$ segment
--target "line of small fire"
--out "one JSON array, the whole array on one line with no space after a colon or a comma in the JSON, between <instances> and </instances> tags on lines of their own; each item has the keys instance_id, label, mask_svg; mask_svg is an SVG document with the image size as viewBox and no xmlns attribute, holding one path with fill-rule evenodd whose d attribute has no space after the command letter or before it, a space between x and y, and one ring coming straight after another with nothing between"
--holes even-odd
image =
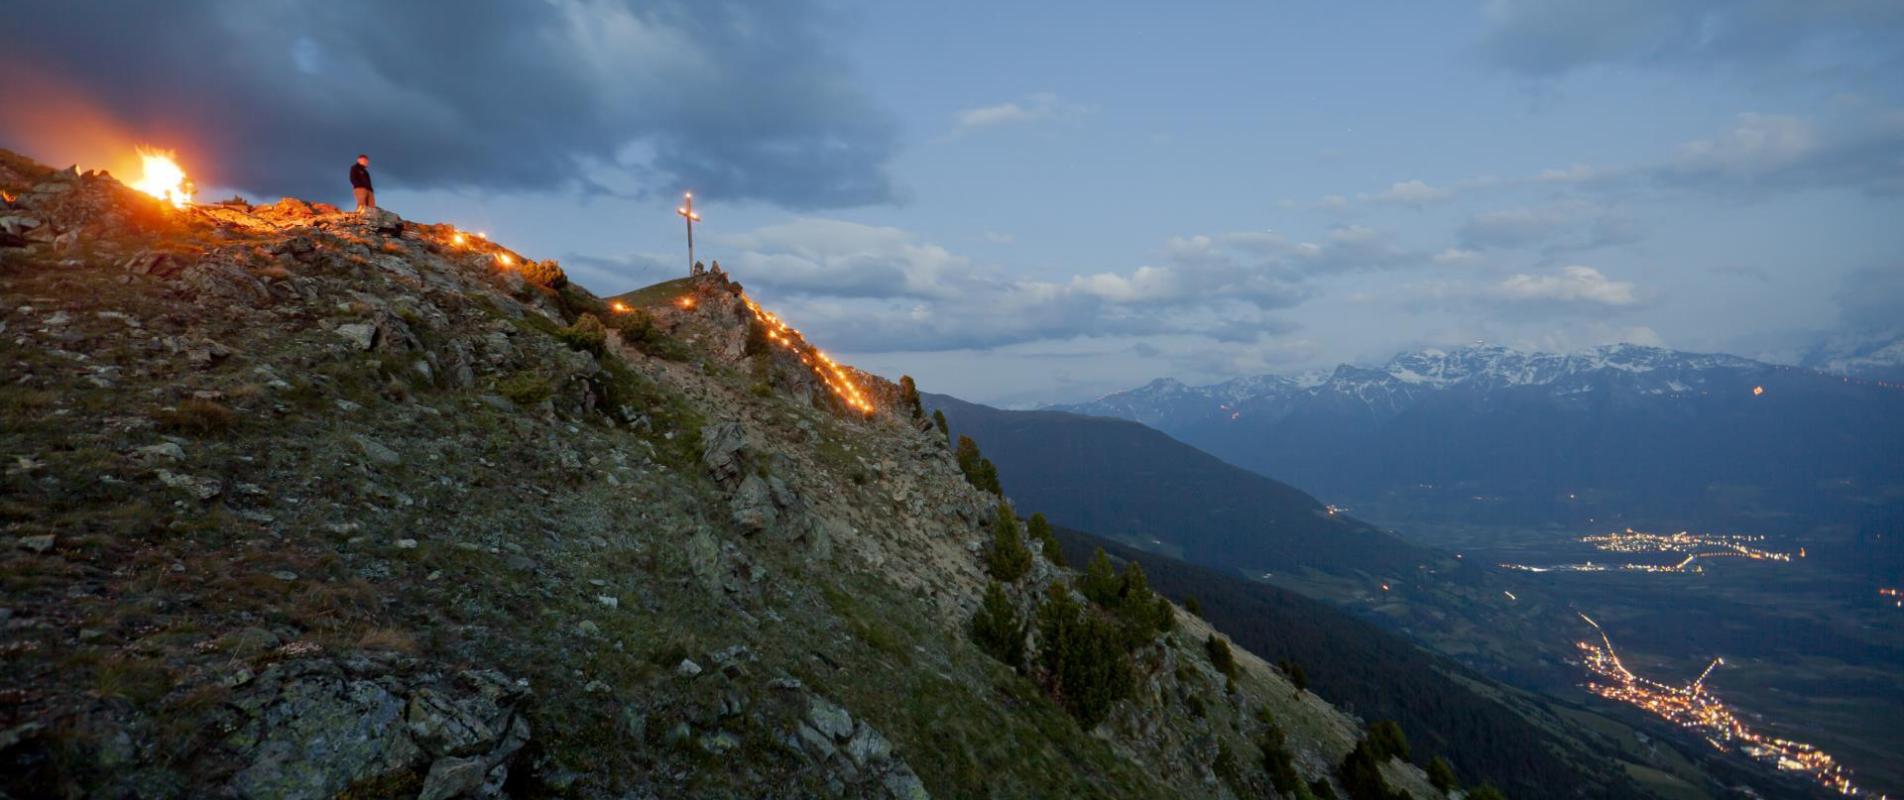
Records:
<instances>
[{"instance_id":1,"label":"line of small fire","mask_svg":"<svg viewBox=\"0 0 1904 800\"><path fill-rule=\"evenodd\" d=\"M1672 686L1635 675L1622 664L1607 633L1590 616L1579 614L1602 639L1601 645L1586 641L1576 642L1586 668L1599 681L1589 680L1584 687L1600 697L1632 705L1698 735L1721 752L1737 751L1784 772L1800 773L1827 788L1849 797L1869 797L1874 796L1852 783L1850 770L1813 745L1758 733L1747 726L1719 698L1705 689L1704 681L1723 660L1715 658L1694 681L1684 686Z\"/></svg>"},{"instance_id":2,"label":"line of small fire","mask_svg":"<svg viewBox=\"0 0 1904 800\"><path fill-rule=\"evenodd\" d=\"M845 369L821 350L807 343L799 332L743 294L741 299L755 319L766 327L768 339L792 352L822 380L842 403L865 414L871 414L875 408Z\"/></svg>"}]
</instances>

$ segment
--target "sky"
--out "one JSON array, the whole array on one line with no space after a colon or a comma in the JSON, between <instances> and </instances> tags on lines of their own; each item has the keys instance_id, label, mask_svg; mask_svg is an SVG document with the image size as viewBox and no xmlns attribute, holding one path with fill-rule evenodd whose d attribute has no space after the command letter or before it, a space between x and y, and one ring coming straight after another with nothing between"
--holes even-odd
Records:
<instances>
[{"instance_id":1,"label":"sky","mask_svg":"<svg viewBox=\"0 0 1904 800\"><path fill-rule=\"evenodd\" d=\"M1904 4L1888 0L1487 0L1483 2L927 2L851 0L294 3L229 0L135 5L29 0L0 33L0 145L49 162L124 170L134 142L175 149L209 195L348 201L351 157L370 153L380 204L414 220L456 222L536 258L558 258L574 280L605 296L686 273L679 193L696 192L698 256L719 262L762 302L845 361L890 377L911 373L924 389L1012 407L1083 400L1166 376L1194 383L1387 359L1399 351L1477 343L1566 352L1619 341L1791 361L1823 338L1896 333L1904 301Z\"/></svg>"}]
</instances>

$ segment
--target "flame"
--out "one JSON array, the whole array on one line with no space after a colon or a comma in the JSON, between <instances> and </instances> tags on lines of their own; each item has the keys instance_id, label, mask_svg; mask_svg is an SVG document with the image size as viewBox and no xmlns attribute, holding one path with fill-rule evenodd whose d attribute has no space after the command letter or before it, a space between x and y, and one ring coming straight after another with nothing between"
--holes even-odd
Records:
<instances>
[{"instance_id":1,"label":"flame","mask_svg":"<svg viewBox=\"0 0 1904 800\"><path fill-rule=\"evenodd\" d=\"M742 295L741 299L755 319L768 328L768 338L795 353L828 387L843 404L869 415L875 408L846 370L822 351L805 343L798 331L792 328L775 315L762 308L749 297ZM808 360L808 353L802 351L809 351L813 360Z\"/></svg>"},{"instance_id":2,"label":"flame","mask_svg":"<svg viewBox=\"0 0 1904 800\"><path fill-rule=\"evenodd\" d=\"M139 147L137 152L142 162L143 173L140 179L130 184L133 188L170 203L175 207L182 208L191 202L195 189L172 152Z\"/></svg>"},{"instance_id":3,"label":"flame","mask_svg":"<svg viewBox=\"0 0 1904 800\"><path fill-rule=\"evenodd\" d=\"M678 306L683 309L692 309L695 305L695 299L691 296L683 296L676 301Z\"/></svg>"},{"instance_id":4,"label":"flame","mask_svg":"<svg viewBox=\"0 0 1904 800\"><path fill-rule=\"evenodd\" d=\"M1752 391L1754 396L1760 396L1764 394L1764 386L1755 386Z\"/></svg>"},{"instance_id":5,"label":"flame","mask_svg":"<svg viewBox=\"0 0 1904 800\"><path fill-rule=\"evenodd\" d=\"M513 260L507 253L499 253L495 255L499 264L504 267L512 266Z\"/></svg>"},{"instance_id":6,"label":"flame","mask_svg":"<svg viewBox=\"0 0 1904 800\"><path fill-rule=\"evenodd\" d=\"M631 310L629 306L620 301L615 301L610 304L611 310L617 313L627 313Z\"/></svg>"},{"instance_id":7,"label":"flame","mask_svg":"<svg viewBox=\"0 0 1904 800\"><path fill-rule=\"evenodd\" d=\"M460 247L465 245L467 241L465 233L457 232L452 237L451 241L454 246Z\"/></svg>"}]
</instances>

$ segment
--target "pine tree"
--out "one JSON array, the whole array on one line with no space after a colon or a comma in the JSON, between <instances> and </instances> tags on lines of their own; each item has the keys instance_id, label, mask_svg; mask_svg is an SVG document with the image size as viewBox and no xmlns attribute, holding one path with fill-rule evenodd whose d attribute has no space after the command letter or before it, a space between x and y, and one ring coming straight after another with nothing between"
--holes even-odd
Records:
<instances>
[{"instance_id":1,"label":"pine tree","mask_svg":"<svg viewBox=\"0 0 1904 800\"><path fill-rule=\"evenodd\" d=\"M900 382L900 404L903 409L907 409L914 420L922 419L925 417L920 396L913 378L908 375L902 375Z\"/></svg>"},{"instance_id":2,"label":"pine tree","mask_svg":"<svg viewBox=\"0 0 1904 800\"><path fill-rule=\"evenodd\" d=\"M1050 598L1039 610L1040 661L1051 695L1089 731L1105 717L1116 702L1129 696L1135 688L1134 667L1129 655L1122 647L1115 626L1079 605L1062 585L1052 585Z\"/></svg>"},{"instance_id":3,"label":"pine tree","mask_svg":"<svg viewBox=\"0 0 1904 800\"><path fill-rule=\"evenodd\" d=\"M1032 555L1023 542L1013 511L1009 504L1000 502L993 526L993 540L987 554L987 568L993 578L1001 581L1010 582L1016 581L1028 573L1032 565Z\"/></svg>"},{"instance_id":4,"label":"pine tree","mask_svg":"<svg viewBox=\"0 0 1904 800\"><path fill-rule=\"evenodd\" d=\"M1278 661L1278 667L1285 675L1299 693L1307 689L1308 685L1306 674L1300 664L1288 659Z\"/></svg>"},{"instance_id":5,"label":"pine tree","mask_svg":"<svg viewBox=\"0 0 1904 800\"><path fill-rule=\"evenodd\" d=\"M1043 546L1043 554L1049 562L1056 566L1063 567L1066 563L1060 546L1051 525L1042 513L1034 513L1029 519L1027 525L1027 534L1029 539L1040 542Z\"/></svg>"},{"instance_id":6,"label":"pine tree","mask_svg":"<svg viewBox=\"0 0 1904 800\"><path fill-rule=\"evenodd\" d=\"M1200 618L1203 616L1203 610L1199 599L1194 596L1185 597L1184 606L1185 610L1194 615Z\"/></svg>"},{"instance_id":7,"label":"pine tree","mask_svg":"<svg viewBox=\"0 0 1904 800\"><path fill-rule=\"evenodd\" d=\"M1089 600L1101 606L1108 607L1115 602L1120 585L1120 581L1106 553L1102 548L1097 548L1078 583L1078 590Z\"/></svg>"},{"instance_id":8,"label":"pine tree","mask_svg":"<svg viewBox=\"0 0 1904 800\"><path fill-rule=\"evenodd\" d=\"M1454 789L1458 784L1458 780L1450 763L1441 756L1437 755L1430 762L1426 770L1427 776L1431 784L1439 791L1445 794Z\"/></svg>"},{"instance_id":9,"label":"pine tree","mask_svg":"<svg viewBox=\"0 0 1904 800\"><path fill-rule=\"evenodd\" d=\"M942 435L947 436L949 441L949 426L943 411L939 409L934 409L932 416L933 420L936 427Z\"/></svg>"},{"instance_id":10,"label":"pine tree","mask_svg":"<svg viewBox=\"0 0 1904 800\"><path fill-rule=\"evenodd\" d=\"M1002 496L1002 488L995 465L987 458L980 458L978 468L978 475L975 485L982 490Z\"/></svg>"},{"instance_id":11,"label":"pine tree","mask_svg":"<svg viewBox=\"0 0 1904 800\"><path fill-rule=\"evenodd\" d=\"M957 441L955 451L955 460L962 473L970 480L975 473L981 456L978 445L970 436L960 435Z\"/></svg>"},{"instance_id":12,"label":"pine tree","mask_svg":"<svg viewBox=\"0 0 1904 800\"><path fill-rule=\"evenodd\" d=\"M975 643L987 653L1014 669L1022 669L1025 664L1026 623L1019 615L1000 583L992 581L988 588L982 604L972 621L972 636Z\"/></svg>"}]
</instances>

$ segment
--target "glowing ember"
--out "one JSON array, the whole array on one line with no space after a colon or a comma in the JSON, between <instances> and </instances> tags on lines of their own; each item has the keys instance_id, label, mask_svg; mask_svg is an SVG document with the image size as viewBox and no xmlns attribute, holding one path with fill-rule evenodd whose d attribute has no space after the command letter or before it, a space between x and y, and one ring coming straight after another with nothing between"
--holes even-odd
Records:
<instances>
[{"instance_id":1,"label":"glowing ember","mask_svg":"<svg viewBox=\"0 0 1904 800\"><path fill-rule=\"evenodd\" d=\"M451 241L453 245L460 247L465 245L467 241L466 235L460 232L458 232L452 236Z\"/></svg>"},{"instance_id":2,"label":"glowing ember","mask_svg":"<svg viewBox=\"0 0 1904 800\"><path fill-rule=\"evenodd\" d=\"M512 265L513 260L507 253L498 253L496 256L496 260L501 266L508 267Z\"/></svg>"},{"instance_id":3,"label":"glowing ember","mask_svg":"<svg viewBox=\"0 0 1904 800\"><path fill-rule=\"evenodd\" d=\"M143 174L140 179L132 183L131 187L182 208L191 202L195 187L175 159L172 152L149 149L140 146L137 151L142 161Z\"/></svg>"},{"instance_id":4,"label":"glowing ember","mask_svg":"<svg viewBox=\"0 0 1904 800\"><path fill-rule=\"evenodd\" d=\"M763 309L750 298L743 295L741 299L757 321L765 326L770 340L794 352L827 386L840 401L849 407L867 414L874 412L874 407L846 370L822 351L805 343L799 333L770 312Z\"/></svg>"},{"instance_id":5,"label":"glowing ember","mask_svg":"<svg viewBox=\"0 0 1904 800\"><path fill-rule=\"evenodd\" d=\"M1759 396L1764 394L1764 386L1755 386L1752 391L1754 396Z\"/></svg>"},{"instance_id":6,"label":"glowing ember","mask_svg":"<svg viewBox=\"0 0 1904 800\"><path fill-rule=\"evenodd\" d=\"M611 310L617 313L627 313L632 309L627 305L620 301L615 301L610 304Z\"/></svg>"},{"instance_id":7,"label":"glowing ember","mask_svg":"<svg viewBox=\"0 0 1904 800\"><path fill-rule=\"evenodd\" d=\"M695 305L695 299L691 296L683 296L676 301L676 304L683 309L692 309Z\"/></svg>"}]
</instances>

